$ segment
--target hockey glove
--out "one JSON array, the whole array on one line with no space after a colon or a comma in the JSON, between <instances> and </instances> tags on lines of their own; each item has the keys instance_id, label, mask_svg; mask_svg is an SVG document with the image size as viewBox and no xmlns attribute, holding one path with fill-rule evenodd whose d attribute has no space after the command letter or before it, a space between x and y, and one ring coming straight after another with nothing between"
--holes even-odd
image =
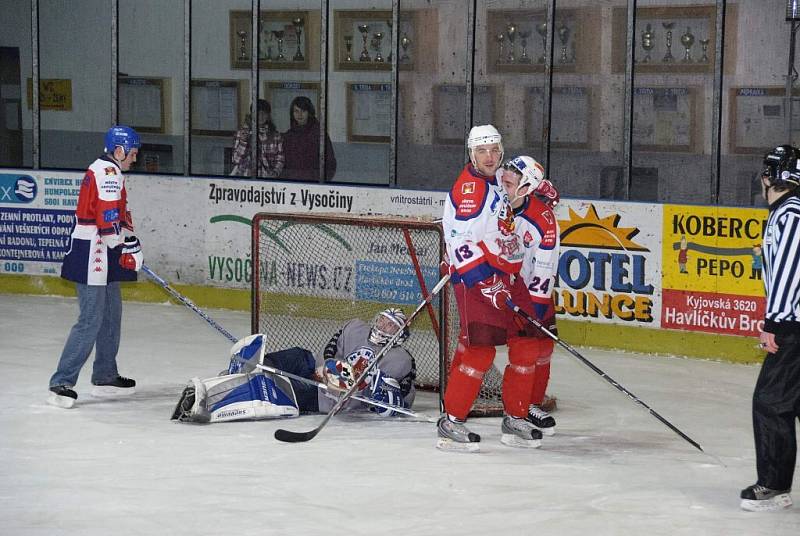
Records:
<instances>
[{"instance_id":1,"label":"hockey glove","mask_svg":"<svg viewBox=\"0 0 800 536\"><path fill-rule=\"evenodd\" d=\"M405 401L401 392L400 386L396 379L386 376L383 372L379 370L374 377L368 395L371 399L398 407L405 408ZM399 414L391 409L376 406L370 406L369 410L383 417L389 417Z\"/></svg>"},{"instance_id":2,"label":"hockey glove","mask_svg":"<svg viewBox=\"0 0 800 536\"><path fill-rule=\"evenodd\" d=\"M534 191L536 197L552 209L560 202L560 194L550 181L546 179L543 179Z\"/></svg>"},{"instance_id":3,"label":"hockey glove","mask_svg":"<svg viewBox=\"0 0 800 536\"><path fill-rule=\"evenodd\" d=\"M552 301L548 304L543 304L535 303L534 307L537 319L542 325L544 327L554 335L558 337L558 332L556 324L556 319L554 306ZM540 330L539 330L543 338L550 338Z\"/></svg>"},{"instance_id":4,"label":"hockey glove","mask_svg":"<svg viewBox=\"0 0 800 536\"><path fill-rule=\"evenodd\" d=\"M120 265L124 268L130 270L139 271L143 264L143 256L139 240L134 236L125 237L125 241L120 247L121 255L119 261Z\"/></svg>"},{"instance_id":5,"label":"hockey glove","mask_svg":"<svg viewBox=\"0 0 800 536\"><path fill-rule=\"evenodd\" d=\"M497 310L503 310L507 307L506 302L512 298L510 292L498 275L494 273L491 277L477 283L476 285L483 297Z\"/></svg>"},{"instance_id":6,"label":"hockey glove","mask_svg":"<svg viewBox=\"0 0 800 536\"><path fill-rule=\"evenodd\" d=\"M348 390L354 383L355 377L353 369L349 363L332 359L329 359L325 361L322 371L324 383L334 392L343 392Z\"/></svg>"}]
</instances>

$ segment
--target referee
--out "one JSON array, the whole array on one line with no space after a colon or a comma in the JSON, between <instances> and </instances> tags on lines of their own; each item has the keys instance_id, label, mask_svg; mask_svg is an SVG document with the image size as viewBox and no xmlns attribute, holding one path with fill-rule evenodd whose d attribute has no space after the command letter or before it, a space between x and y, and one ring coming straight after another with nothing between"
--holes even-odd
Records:
<instances>
[{"instance_id":1,"label":"referee","mask_svg":"<svg viewBox=\"0 0 800 536\"><path fill-rule=\"evenodd\" d=\"M800 150L790 145L781 145L769 152L764 159L765 168L761 176L762 192L769 206L769 213L763 241L764 279L766 291L766 306L764 328L760 335L760 347L767 351L754 391L752 409L758 481L741 492L741 507L746 510L757 511L777 510L791 506L792 502L790 494L796 458L795 418L800 417L800 243L800 189Z\"/></svg>"}]
</instances>

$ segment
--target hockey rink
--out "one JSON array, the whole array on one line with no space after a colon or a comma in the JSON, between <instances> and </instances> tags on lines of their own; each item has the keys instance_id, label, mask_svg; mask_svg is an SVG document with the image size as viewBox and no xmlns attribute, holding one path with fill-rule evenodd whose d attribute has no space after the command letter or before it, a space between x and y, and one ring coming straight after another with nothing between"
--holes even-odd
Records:
<instances>
[{"instance_id":1,"label":"hockey rink","mask_svg":"<svg viewBox=\"0 0 800 536\"><path fill-rule=\"evenodd\" d=\"M702 446L709 455L701 453L565 351L556 348L549 391L558 397L557 435L544 438L541 450L516 450L500 444L499 418L472 419L469 425L483 437L481 454L444 453L435 449L435 424L418 420L337 416L308 444L282 444L272 438L277 427L303 431L314 428L322 416L307 416L291 420L192 425L168 420L184 386L191 377L210 377L227 367L228 340L182 305L125 303L119 373L137 380L137 394L121 399L94 399L89 396L90 363L84 368L76 389L80 397L74 409L64 410L46 405L48 381L78 310L75 298L0 295L0 316L4 332L0 349L0 534L11 536L44 535L345 535L394 536L429 535L763 535L800 535L800 504L779 513L750 513L739 510L738 490L756 481L749 401L759 367L578 348L580 352ZM208 314L236 336L249 335L248 313L209 309ZM438 396L422 392L415 409L434 418L438 413Z\"/></svg>"}]
</instances>

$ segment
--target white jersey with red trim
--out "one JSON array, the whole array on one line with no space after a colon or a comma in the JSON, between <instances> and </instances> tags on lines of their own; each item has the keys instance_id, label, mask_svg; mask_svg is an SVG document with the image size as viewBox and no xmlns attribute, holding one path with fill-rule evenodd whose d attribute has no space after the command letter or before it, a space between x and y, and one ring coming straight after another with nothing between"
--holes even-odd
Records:
<instances>
[{"instance_id":1,"label":"white jersey with red trim","mask_svg":"<svg viewBox=\"0 0 800 536\"><path fill-rule=\"evenodd\" d=\"M136 271L123 269L118 263L121 253L117 247L124 242L124 230L133 231L130 215L127 209L127 196L122 172L117 163L106 154L93 162L86 171L81 186L75 215L76 221L70 239L70 248L63 260L61 276L67 280L90 285L105 285L109 282L120 281L136 281Z\"/></svg>"},{"instance_id":2,"label":"white jersey with red trim","mask_svg":"<svg viewBox=\"0 0 800 536\"><path fill-rule=\"evenodd\" d=\"M468 288L498 272L513 274L520 272L524 258L522 237L514 232L514 216L505 193L497 177L488 178L477 172L471 164L467 164L457 179L449 194L444 208L443 225L449 261L454 282L463 281Z\"/></svg>"},{"instance_id":3,"label":"white jersey with red trim","mask_svg":"<svg viewBox=\"0 0 800 536\"><path fill-rule=\"evenodd\" d=\"M532 300L536 304L549 305L552 299L552 294L557 271L560 245L559 227L555 215L551 209L533 196L528 196L524 204L515 210L514 229L516 235L520 236L523 248L523 259L520 272Z\"/></svg>"}]
</instances>

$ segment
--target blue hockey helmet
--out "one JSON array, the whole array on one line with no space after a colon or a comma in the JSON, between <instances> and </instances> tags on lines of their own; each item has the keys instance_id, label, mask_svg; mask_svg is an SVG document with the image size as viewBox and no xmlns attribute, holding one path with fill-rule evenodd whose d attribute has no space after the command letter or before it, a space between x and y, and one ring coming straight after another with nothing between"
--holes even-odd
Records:
<instances>
[{"instance_id":1,"label":"blue hockey helmet","mask_svg":"<svg viewBox=\"0 0 800 536\"><path fill-rule=\"evenodd\" d=\"M126 155L134 148L138 149L141 145L140 139L138 133L131 127L121 125L117 125L110 128L105 135L104 145L106 153L113 153L116 147L122 147Z\"/></svg>"}]
</instances>

